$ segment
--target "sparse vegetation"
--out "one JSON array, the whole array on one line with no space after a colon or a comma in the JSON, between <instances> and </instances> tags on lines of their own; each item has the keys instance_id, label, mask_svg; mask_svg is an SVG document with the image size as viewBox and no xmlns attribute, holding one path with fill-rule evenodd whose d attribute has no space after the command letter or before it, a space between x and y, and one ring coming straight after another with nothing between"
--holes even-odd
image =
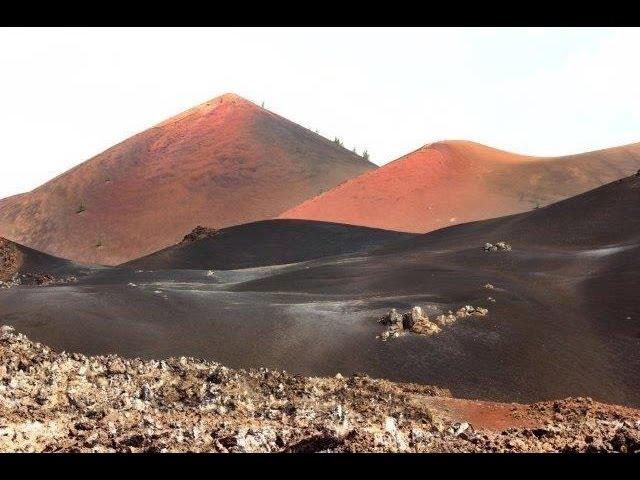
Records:
<instances>
[{"instance_id":1,"label":"sparse vegetation","mask_svg":"<svg viewBox=\"0 0 640 480\"><path fill-rule=\"evenodd\" d=\"M103 243L100 241L102 240L98 240L96 243L95 247L97 248L101 248L103 247Z\"/></svg>"},{"instance_id":2,"label":"sparse vegetation","mask_svg":"<svg viewBox=\"0 0 640 480\"><path fill-rule=\"evenodd\" d=\"M334 137L334 140L333 140L335 144L341 147L343 147L343 143L341 139L338 137Z\"/></svg>"},{"instance_id":3,"label":"sparse vegetation","mask_svg":"<svg viewBox=\"0 0 640 480\"><path fill-rule=\"evenodd\" d=\"M365 160L369 160L369 154L367 150L365 149L362 154L362 156Z\"/></svg>"},{"instance_id":4,"label":"sparse vegetation","mask_svg":"<svg viewBox=\"0 0 640 480\"><path fill-rule=\"evenodd\" d=\"M79 214L85 211L86 211L86 209L85 205L83 201L81 201L76 211L77 214Z\"/></svg>"}]
</instances>

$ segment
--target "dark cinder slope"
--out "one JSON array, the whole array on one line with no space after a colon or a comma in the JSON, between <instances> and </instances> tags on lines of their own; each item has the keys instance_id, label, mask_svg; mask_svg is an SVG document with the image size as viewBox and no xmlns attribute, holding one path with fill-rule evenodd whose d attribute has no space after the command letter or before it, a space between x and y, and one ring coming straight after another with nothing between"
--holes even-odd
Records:
<instances>
[{"instance_id":1,"label":"dark cinder slope","mask_svg":"<svg viewBox=\"0 0 640 480\"><path fill-rule=\"evenodd\" d=\"M130 356L160 357L186 355L214 359L234 367L267 366L310 375L362 372L378 377L437 385L450 389L457 397L526 402L574 396L588 396L609 402L640 406L640 302L636 299L640 280L640 177L635 175L547 207L512 216L459 225L389 244L375 250L258 269L205 271L183 270L144 272L127 269L99 271L74 287L0 290L0 321L56 348L93 354L115 352ZM407 309L420 304L430 317L468 304L489 309L486 317L462 319L431 338L409 334L382 343L377 337L383 330L376 320L390 308ZM483 252L484 242L507 241L514 248L509 252Z\"/></svg>"},{"instance_id":2,"label":"dark cinder slope","mask_svg":"<svg viewBox=\"0 0 640 480\"><path fill-rule=\"evenodd\" d=\"M16 273L69 273L78 271L81 267L70 261L49 255L27 247L23 246L0 237L0 281L4 281L8 280Z\"/></svg>"},{"instance_id":3,"label":"dark cinder slope","mask_svg":"<svg viewBox=\"0 0 640 480\"><path fill-rule=\"evenodd\" d=\"M590 395L640 405L640 303L636 300L640 281L640 176L635 175L549 206L522 214L450 227L381 248L357 262L345 263L321 262L305 270L287 271L234 286L237 291L287 292L324 295L352 295L366 300L371 305L408 308L413 304L444 304L455 308L463 304L481 305L491 312L486 320L454 325L454 335L424 340L423 351L405 352L407 364L392 362L395 367L408 371L423 370L425 380L473 395L482 395L482 389L497 391L502 399L534 396L551 397L553 392L564 395ZM505 241L514 246L511 252L484 253L483 243ZM494 289L483 288L487 284L494 285Z\"/></svg>"},{"instance_id":4,"label":"dark cinder slope","mask_svg":"<svg viewBox=\"0 0 640 480\"><path fill-rule=\"evenodd\" d=\"M331 223L299 220L265 220L222 229L213 236L193 241L187 241L167 248L155 253L127 263L122 267L157 270L180 269L221 269L225 270L276 265L305 261L323 257L363 251L372 248L379 247L385 244L410 238L415 235L377 229Z\"/></svg>"},{"instance_id":5,"label":"dark cinder slope","mask_svg":"<svg viewBox=\"0 0 640 480\"><path fill-rule=\"evenodd\" d=\"M217 228L276 217L280 212L377 166L356 154L313 132L234 94L227 94L193 108L124 141L30 192L0 200L0 235L44 252L85 263L116 265L174 244L194 225L208 225Z\"/></svg>"}]
</instances>

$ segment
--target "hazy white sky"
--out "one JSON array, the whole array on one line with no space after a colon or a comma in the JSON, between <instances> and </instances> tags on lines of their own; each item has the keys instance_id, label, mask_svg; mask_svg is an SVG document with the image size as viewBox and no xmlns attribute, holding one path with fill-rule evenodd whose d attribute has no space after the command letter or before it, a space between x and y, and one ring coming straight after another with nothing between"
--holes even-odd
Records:
<instances>
[{"instance_id":1,"label":"hazy white sky","mask_svg":"<svg viewBox=\"0 0 640 480\"><path fill-rule=\"evenodd\" d=\"M1 149L0 197L29 190L124 139L190 107L226 92L235 92L306 127L317 129L326 137L340 136L347 147L368 148L372 160L381 165L426 143L444 139L468 139L516 152L543 155L572 153L640 141L640 29L116 29L1 29L0 34L0 115Z\"/></svg>"}]
</instances>

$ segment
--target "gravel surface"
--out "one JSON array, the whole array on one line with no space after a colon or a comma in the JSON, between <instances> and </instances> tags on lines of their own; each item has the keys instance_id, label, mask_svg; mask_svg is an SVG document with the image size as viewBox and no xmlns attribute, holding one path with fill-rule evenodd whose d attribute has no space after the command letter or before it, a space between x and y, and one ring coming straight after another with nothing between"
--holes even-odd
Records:
<instances>
[{"instance_id":1,"label":"gravel surface","mask_svg":"<svg viewBox=\"0 0 640 480\"><path fill-rule=\"evenodd\" d=\"M451 399L448 391L432 386L394 383L358 375L349 377L309 378L271 370L233 370L216 363L184 357L150 361L113 356L92 357L55 351L3 326L0 332L0 452L393 452L640 452L640 411L605 405L587 398L569 399L514 408L513 424L533 424L530 428L515 427L499 430L476 428L469 422L454 418L442 404ZM468 401L467 407L472 409L481 402Z\"/></svg>"}]
</instances>

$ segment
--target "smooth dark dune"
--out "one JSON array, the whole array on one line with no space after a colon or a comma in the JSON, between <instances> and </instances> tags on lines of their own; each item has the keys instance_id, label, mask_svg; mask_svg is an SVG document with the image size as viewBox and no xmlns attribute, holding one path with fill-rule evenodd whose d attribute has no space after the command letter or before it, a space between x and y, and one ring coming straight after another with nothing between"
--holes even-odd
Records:
<instances>
[{"instance_id":1,"label":"smooth dark dune","mask_svg":"<svg viewBox=\"0 0 640 480\"><path fill-rule=\"evenodd\" d=\"M215 236L178 244L125 264L122 267L156 270L181 269L218 269L229 270L300 262L328 256L359 252L393 242L411 238L416 235L371 228L302 220L265 220L222 229Z\"/></svg>"},{"instance_id":2,"label":"smooth dark dune","mask_svg":"<svg viewBox=\"0 0 640 480\"><path fill-rule=\"evenodd\" d=\"M315 376L358 371L395 380L420 382L449 388L458 397L527 402L571 396L588 396L611 403L640 406L640 304L637 300L640 275L640 177L633 176L559 203L518 215L454 226L366 251L320 258L293 264L224 271L209 276L206 271L186 270L149 272L126 269L101 269L72 286L0 290L0 323L11 324L34 339L59 348L93 354L115 352L129 356L160 357L171 355L189 355L213 359L234 367L267 366ZM467 304L489 308L488 317L465 319L429 338L411 334L384 343L374 338L382 329L375 319L391 307L402 309L421 304L430 316ZM508 241L514 248L511 252L483 253L484 242ZM487 282L496 287L491 291L483 287Z\"/></svg>"}]
</instances>

